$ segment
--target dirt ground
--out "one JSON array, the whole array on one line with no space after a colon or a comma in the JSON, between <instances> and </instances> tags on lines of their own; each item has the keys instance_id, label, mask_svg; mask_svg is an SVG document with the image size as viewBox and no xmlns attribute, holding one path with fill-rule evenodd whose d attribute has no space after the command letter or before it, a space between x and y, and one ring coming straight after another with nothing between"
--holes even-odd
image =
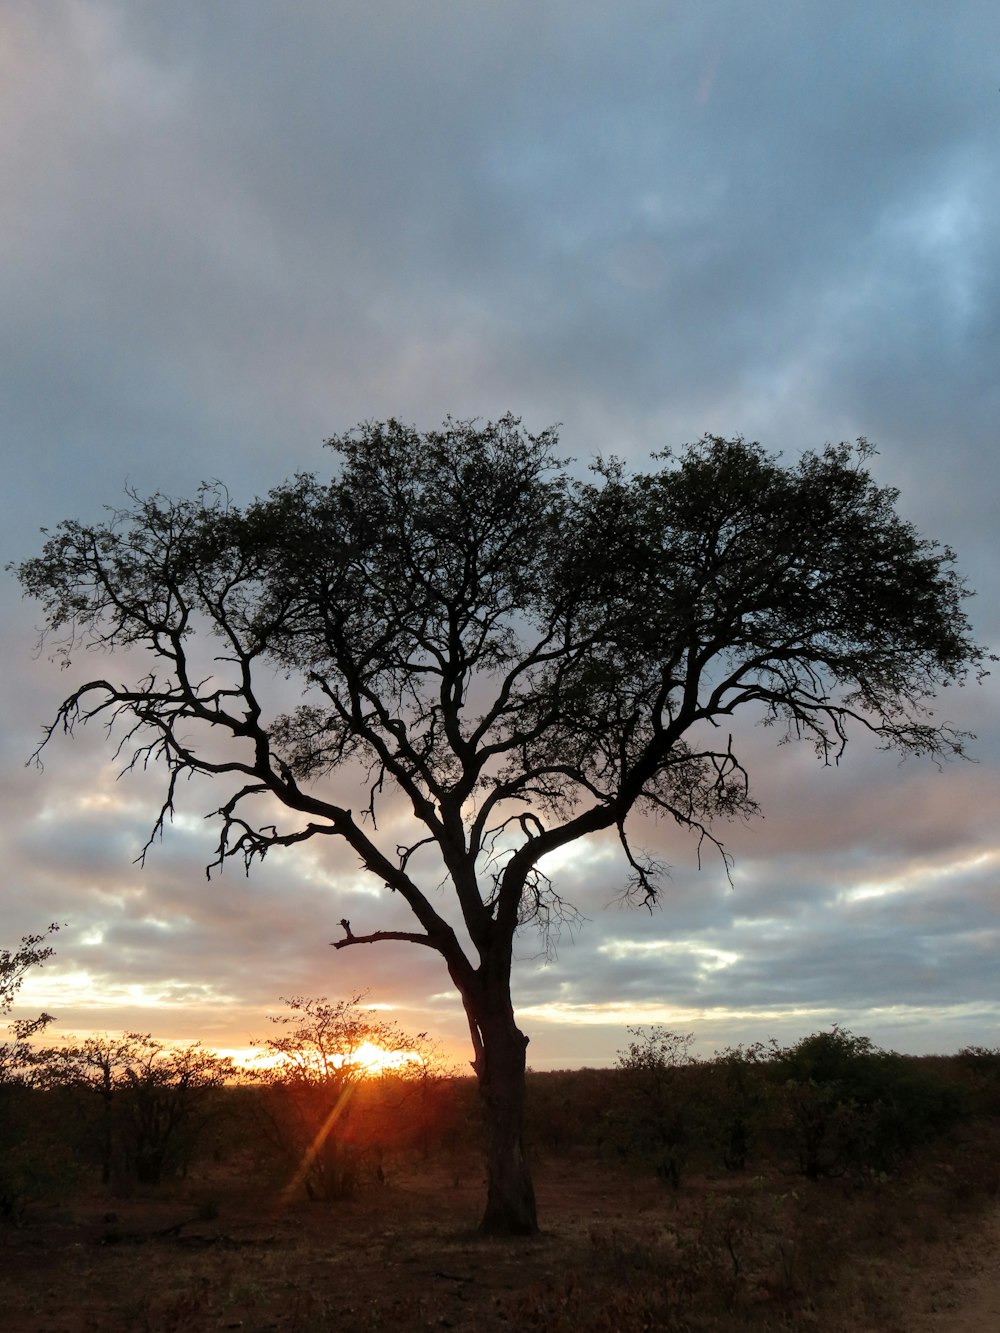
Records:
<instances>
[{"instance_id":1,"label":"dirt ground","mask_svg":"<svg viewBox=\"0 0 1000 1333\"><path fill-rule=\"evenodd\" d=\"M961 1244L955 1243L947 1247L928 1276L927 1293L930 1308L915 1329L915 1333L989 1333L1000 1328L1000 1209L995 1209Z\"/></svg>"},{"instance_id":2,"label":"dirt ground","mask_svg":"<svg viewBox=\"0 0 1000 1333\"><path fill-rule=\"evenodd\" d=\"M0 1232L0 1328L10 1333L195 1333L229 1329L252 1333L308 1333L424 1329L573 1331L784 1329L845 1333L973 1333L1000 1327L1000 1212L962 1212L908 1229L904 1199L875 1201L783 1182L695 1181L678 1193L606 1166L549 1162L536 1173L543 1235L532 1240L483 1240L474 1229L483 1189L477 1172L445 1167L396 1177L348 1202L322 1206L298 1199L287 1204L236 1173L124 1198L96 1193L66 1209L40 1212ZM792 1238L789 1208L812 1221ZM838 1264L835 1251L850 1240L851 1259ZM903 1230L884 1225L893 1209Z\"/></svg>"}]
</instances>

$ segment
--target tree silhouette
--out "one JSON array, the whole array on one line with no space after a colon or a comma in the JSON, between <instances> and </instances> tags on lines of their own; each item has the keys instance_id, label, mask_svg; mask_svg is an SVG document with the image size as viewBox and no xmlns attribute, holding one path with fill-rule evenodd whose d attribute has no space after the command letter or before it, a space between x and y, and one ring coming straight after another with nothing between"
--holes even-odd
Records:
<instances>
[{"instance_id":1,"label":"tree silhouette","mask_svg":"<svg viewBox=\"0 0 1000 1333\"><path fill-rule=\"evenodd\" d=\"M51 1087L63 1087L98 1101L100 1108L94 1141L99 1150L103 1184L111 1180L117 1156L119 1169L144 1184L158 1184L166 1173L185 1168L213 1109L213 1096L236 1072L230 1057L221 1057L197 1043L171 1048L148 1033L127 1032L117 1036L93 1034L80 1045L44 1051L44 1082Z\"/></svg>"},{"instance_id":2,"label":"tree silhouette","mask_svg":"<svg viewBox=\"0 0 1000 1333\"><path fill-rule=\"evenodd\" d=\"M264 1060L252 1073L262 1093L262 1109L279 1148L289 1156L295 1172L285 1194L302 1185L311 1199L342 1199L354 1194L366 1156L380 1160L386 1145L385 1107L364 1094L367 1088L400 1081L398 1069L374 1068L363 1059L368 1046L405 1066L411 1059L419 1067L417 1048L423 1045L425 1033L413 1038L374 1010L362 1008L362 994L332 1002L325 997L290 997L283 1000L287 1012L270 1017L277 1034L256 1043Z\"/></svg>"},{"instance_id":3,"label":"tree silhouette","mask_svg":"<svg viewBox=\"0 0 1000 1333\"><path fill-rule=\"evenodd\" d=\"M181 778L209 774L223 787L216 866L323 836L345 840L365 869L408 905L415 923L408 931L345 920L337 949L400 940L438 953L465 1005L488 1130L485 1231L532 1232L538 1223L522 1142L526 1038L516 1024L509 988L514 934L531 922L550 936L573 910L544 872L543 857L588 835L614 829L629 867L628 897L651 905L659 894L658 866L632 846L629 821L642 811L662 814L718 846L717 817L753 813L746 774L725 723L738 708L812 742L824 760L839 757L855 725L899 751L941 757L961 753L965 737L928 711L936 690L981 670L985 655L972 640L951 551L923 539L895 512L896 492L872 481L867 444L829 446L786 467L754 443L710 437L633 475L616 459L596 463L590 482L572 479L552 429L533 436L511 415L486 425L451 420L424 434L390 419L328 441L341 463L332 481L302 474L242 509L216 484L189 500L137 496L100 526L65 521L18 571L67 664L78 647L145 650L153 663L130 684L96 678L72 691L44 736L100 718L114 734L126 767L162 765L167 785L151 842L173 810ZM392 790L409 806L414 833L401 845L377 823ZM276 667L302 686L302 702L291 711L269 711L267 693ZM356 774L361 801L352 809L331 795L331 774ZM430 891L444 877L455 893L450 907Z\"/></svg>"},{"instance_id":4,"label":"tree silhouette","mask_svg":"<svg viewBox=\"0 0 1000 1333\"><path fill-rule=\"evenodd\" d=\"M44 932L23 936L17 950L0 949L0 1016L8 1015L26 975L31 968L43 965L55 952L54 948L42 942L60 929L58 923L51 923ZM35 1018L15 1020L10 1025L14 1040L0 1042L0 1084L30 1080L40 1059L32 1041L53 1021L51 1015L44 1012Z\"/></svg>"},{"instance_id":5,"label":"tree silhouette","mask_svg":"<svg viewBox=\"0 0 1000 1333\"><path fill-rule=\"evenodd\" d=\"M53 947L42 943L44 939L58 930L58 925L52 922L45 932L22 937L19 948L13 951L5 948L0 951L0 1016L8 1013L27 972L33 967L43 965L55 952Z\"/></svg>"}]
</instances>

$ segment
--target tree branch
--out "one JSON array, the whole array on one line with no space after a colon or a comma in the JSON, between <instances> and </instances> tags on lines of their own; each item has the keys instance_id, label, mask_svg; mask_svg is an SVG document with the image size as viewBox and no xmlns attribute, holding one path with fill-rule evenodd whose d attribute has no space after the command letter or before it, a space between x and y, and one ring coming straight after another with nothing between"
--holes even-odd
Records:
<instances>
[{"instance_id":1,"label":"tree branch","mask_svg":"<svg viewBox=\"0 0 1000 1333\"><path fill-rule=\"evenodd\" d=\"M338 950L356 944L369 944L384 941L402 941L425 946L444 953L441 943L429 935L402 931L378 931L363 935L357 935L349 930L349 923L341 921L347 932L342 940L331 942L331 946Z\"/></svg>"}]
</instances>

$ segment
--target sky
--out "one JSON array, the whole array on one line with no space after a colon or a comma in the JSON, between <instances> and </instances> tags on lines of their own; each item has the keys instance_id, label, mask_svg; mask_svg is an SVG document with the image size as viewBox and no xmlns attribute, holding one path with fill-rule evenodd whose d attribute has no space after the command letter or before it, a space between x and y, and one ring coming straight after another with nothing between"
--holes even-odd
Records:
<instances>
[{"instance_id":1,"label":"sky","mask_svg":"<svg viewBox=\"0 0 1000 1333\"><path fill-rule=\"evenodd\" d=\"M329 436L389 415L428 429L444 419L519 414L530 431L561 422L560 447L581 469L600 452L646 467L651 452L713 434L743 435L794 462L803 451L864 434L880 449L872 468L923 534L953 545L972 588L974 633L993 652L1000 643L996 516L1000 509L1000 13L994 3L646 0L382 0L216 1L0 0L0 564L27 559L61 518L97 520L131 488L180 496L217 477L245 501L301 469L330 474ZM673 866L659 911L614 907L626 870L612 840L594 838L548 867L586 919L548 963L530 936L519 942L513 994L535 1069L611 1064L636 1023L694 1033L700 1053L773 1036L785 1043L837 1022L890 1048L918 1053L1000 1043L1000 702L996 677L942 697L937 716L976 733L972 764L900 763L855 740L839 767L823 768L807 746L776 749L768 732L746 736L760 820L719 830L736 865L732 875L673 826L651 823L636 840ZM143 869L135 864L158 808L159 774L120 780L100 731L52 743L41 771L25 762L72 685L112 667L83 660L65 674L36 650L40 614L8 572L0 580L0 947L58 920L57 956L25 983L17 1013L53 1012L52 1037L126 1029L237 1050L263 1035L283 996L367 997L409 1030L426 1030L464 1060L469 1034L438 956L404 945L332 951L344 915L357 931L405 924L342 851L310 847L205 881L219 791L193 787Z\"/></svg>"}]
</instances>

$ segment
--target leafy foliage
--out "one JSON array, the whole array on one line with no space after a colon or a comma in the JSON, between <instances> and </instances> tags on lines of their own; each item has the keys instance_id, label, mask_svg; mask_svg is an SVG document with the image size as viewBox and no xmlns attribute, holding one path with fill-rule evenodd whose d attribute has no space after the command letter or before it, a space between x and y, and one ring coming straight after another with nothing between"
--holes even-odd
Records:
<instances>
[{"instance_id":1,"label":"leafy foliage","mask_svg":"<svg viewBox=\"0 0 1000 1333\"><path fill-rule=\"evenodd\" d=\"M714 1119L722 1160L728 1171L743 1171L747 1166L748 1160L756 1148L768 1102L767 1062L774 1056L775 1043L757 1042L728 1047L716 1054L714 1065L724 1073L725 1095Z\"/></svg>"},{"instance_id":2,"label":"leafy foliage","mask_svg":"<svg viewBox=\"0 0 1000 1333\"><path fill-rule=\"evenodd\" d=\"M47 1187L55 1158L48 1144L40 1144L32 1135L30 1090L38 1080L41 1058L34 1041L52 1020L50 1015L43 1013L35 1018L16 1020L10 1025L13 1040L0 1042L0 1219L16 1220L28 1201ZM8 1015L28 971L42 964L55 953L53 947L43 942L60 928L53 922L44 933L24 935L17 950L0 949L0 1015Z\"/></svg>"},{"instance_id":3,"label":"leafy foliage","mask_svg":"<svg viewBox=\"0 0 1000 1333\"><path fill-rule=\"evenodd\" d=\"M293 997L284 1001L289 1011L271 1018L280 1034L259 1042L263 1061L253 1073L262 1090L262 1105L266 1120L291 1173L290 1191L303 1186L310 1198L317 1200L345 1199L355 1193L366 1167L379 1173L389 1140L382 1106L370 1094L375 1083L398 1085L409 1077L422 1086L430 1071L427 1062L411 1058L426 1037L409 1038L397 1025L362 1007L362 995L330 1003L326 998ZM371 1051L390 1058L372 1065Z\"/></svg>"},{"instance_id":4,"label":"leafy foliage","mask_svg":"<svg viewBox=\"0 0 1000 1333\"><path fill-rule=\"evenodd\" d=\"M31 968L41 966L54 954L54 948L42 942L60 928L52 922L44 933L24 936L17 951L0 950L0 1015L8 1015L25 976ZM14 1081L22 1082L31 1080L31 1072L36 1062L36 1052L32 1041L52 1020L50 1015L44 1013L35 1018L16 1020L11 1026L14 1040L0 1043L0 1085Z\"/></svg>"},{"instance_id":5,"label":"leafy foliage","mask_svg":"<svg viewBox=\"0 0 1000 1333\"><path fill-rule=\"evenodd\" d=\"M627 1127L626 1146L651 1163L658 1176L678 1188L690 1148L701 1101L701 1089L689 1075L696 1062L691 1052L694 1037L673 1032L659 1024L648 1029L637 1027L627 1029L633 1038L626 1050L619 1053L616 1067L624 1072L629 1097L618 1125Z\"/></svg>"},{"instance_id":6,"label":"leafy foliage","mask_svg":"<svg viewBox=\"0 0 1000 1333\"><path fill-rule=\"evenodd\" d=\"M40 966L54 954L54 947L42 944L44 940L58 930L58 925L52 922L45 932L22 937L20 947L12 952L7 949L0 950L0 1014L8 1014L27 972L33 967Z\"/></svg>"},{"instance_id":7,"label":"leafy foliage","mask_svg":"<svg viewBox=\"0 0 1000 1333\"><path fill-rule=\"evenodd\" d=\"M969 1046L959 1052L958 1058L969 1094L974 1104L988 1114L1000 1114L1000 1047Z\"/></svg>"},{"instance_id":8,"label":"leafy foliage","mask_svg":"<svg viewBox=\"0 0 1000 1333\"><path fill-rule=\"evenodd\" d=\"M488 424L450 420L424 434L391 419L330 440L341 466L332 481L304 473L241 509L215 484L189 500L134 496L102 525L65 521L17 572L26 591L41 602L57 654L69 665L79 648L130 649L124 661L149 666L129 683L94 678L65 698L43 740L88 720L106 723L126 768L161 764L167 786L151 842L173 811L181 779L203 773L224 786L214 867L234 857L248 868L272 850L326 835L345 840L365 870L407 903L414 929L344 929L336 948L396 940L437 951L463 1000L488 1117L489 1227L525 1231L537 1226L522 1144L525 1046L510 1000L513 934L533 924L549 949L579 918L540 865L547 854L602 830L618 834L628 867L625 896L651 906L658 899L663 867L632 844L635 814L661 814L723 850L716 821L755 813L747 774L726 723L739 710L813 743L824 762L841 756L851 731L867 731L886 747L940 759L963 753L967 736L931 712L936 691L981 673L987 656L972 638L953 552L921 537L896 511L897 492L872 480L867 442L829 446L786 467L753 442L710 436L631 475L617 459L599 460L588 483L572 479L551 429L532 436L512 415ZM329 779L346 767L363 793L359 810L335 798ZM272 697L275 668L303 690L296 708ZM379 829L388 792L402 797L410 819ZM453 914L427 887L444 880L454 889Z\"/></svg>"},{"instance_id":9,"label":"leafy foliage","mask_svg":"<svg viewBox=\"0 0 1000 1333\"><path fill-rule=\"evenodd\" d=\"M880 1050L870 1040L835 1026L829 1031L814 1033L788 1048L773 1051L773 1075L783 1087L782 1101L801 1171L810 1178L853 1171L893 1171L903 1155L940 1132L955 1119L961 1106L956 1091L933 1072L921 1069L894 1053Z\"/></svg>"},{"instance_id":10,"label":"leafy foliage","mask_svg":"<svg viewBox=\"0 0 1000 1333\"><path fill-rule=\"evenodd\" d=\"M104 1184L115 1176L151 1186L186 1170L206 1125L217 1109L215 1093L236 1074L231 1058L221 1057L197 1043L170 1047L146 1033L130 1032L117 1037L94 1035L78 1046L60 1048L45 1053L47 1085L72 1092L80 1110L84 1142L98 1152Z\"/></svg>"},{"instance_id":11,"label":"leafy foliage","mask_svg":"<svg viewBox=\"0 0 1000 1333\"><path fill-rule=\"evenodd\" d=\"M127 728L121 746L130 763L161 759L170 773L169 809L179 776L196 770L245 782L223 806L219 855L252 858L319 832L347 837L370 869L404 894L438 948L438 921L405 873L417 848L436 842L457 885L464 914L480 940L498 915L508 922L528 886L546 897L535 866L543 853L597 828L620 826L635 804L657 807L705 834L713 816L752 811L741 766L730 749L695 744L688 734L752 704L791 735L810 736L824 758L841 753L852 719L904 752L961 754L965 736L933 721L926 701L985 660L970 636L952 552L922 538L895 512L896 490L877 486L865 468L870 446L832 445L788 468L744 440L707 437L652 472L629 476L615 460L596 465L597 482L572 483L556 456L553 430L532 437L508 416L484 427L453 421L424 435L391 420L330 441L343 463L332 483L305 473L240 511L219 486L205 487L195 501L139 498L101 527L67 521L18 572L27 591L42 602L58 653L68 662L79 645L146 647L159 668L130 688L102 680L85 684L60 707L59 725L99 717ZM353 758L368 766L371 818L388 779L409 797L426 838L401 848L394 867L361 832L354 815L303 791ZM308 702L268 720L256 683L269 662L300 678ZM238 812L265 792L314 822L289 832L254 825ZM500 854L483 903L465 891L468 874L499 836L521 839L518 851ZM206 727L240 741L240 756L219 760L190 739ZM222 649L210 662L196 651L207 632ZM655 896L654 880L635 867L645 893Z\"/></svg>"}]
</instances>

